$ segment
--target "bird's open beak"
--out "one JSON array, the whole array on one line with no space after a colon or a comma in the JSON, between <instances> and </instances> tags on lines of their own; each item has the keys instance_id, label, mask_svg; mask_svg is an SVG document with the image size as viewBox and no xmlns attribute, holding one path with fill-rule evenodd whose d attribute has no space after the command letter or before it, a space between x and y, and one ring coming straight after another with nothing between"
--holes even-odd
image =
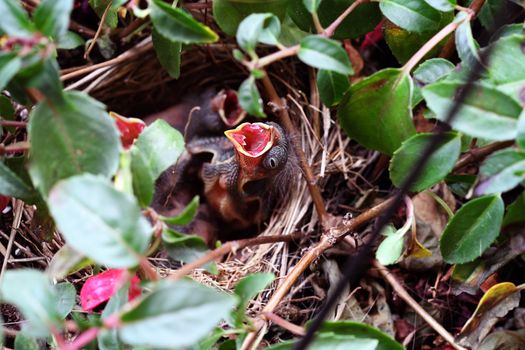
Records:
<instances>
[{"instance_id":1,"label":"bird's open beak","mask_svg":"<svg viewBox=\"0 0 525 350\"><path fill-rule=\"evenodd\" d=\"M212 107L219 115L221 119L228 127L232 127L236 125L242 121L245 117L246 113L241 107L239 103L237 93L233 90L222 90L212 99Z\"/></svg>"}]
</instances>

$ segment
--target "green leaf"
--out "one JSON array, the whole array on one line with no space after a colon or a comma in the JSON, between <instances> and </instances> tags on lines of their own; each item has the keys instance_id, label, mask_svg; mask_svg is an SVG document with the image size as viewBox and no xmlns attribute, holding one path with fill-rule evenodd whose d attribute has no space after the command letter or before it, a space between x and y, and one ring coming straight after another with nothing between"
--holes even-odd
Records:
<instances>
[{"instance_id":1,"label":"green leaf","mask_svg":"<svg viewBox=\"0 0 525 350\"><path fill-rule=\"evenodd\" d=\"M0 22L0 30L9 35L15 37L28 38L32 37L35 30L34 24L29 19L26 12L17 0L0 0L0 12L2 15L2 19Z\"/></svg>"},{"instance_id":2,"label":"green leaf","mask_svg":"<svg viewBox=\"0 0 525 350\"><path fill-rule=\"evenodd\" d=\"M22 66L22 59L14 53L5 53L0 55L0 91L2 91L13 77L15 76Z\"/></svg>"},{"instance_id":3,"label":"green leaf","mask_svg":"<svg viewBox=\"0 0 525 350\"><path fill-rule=\"evenodd\" d=\"M66 49L64 50L74 49L85 44L85 40L79 35L74 32L70 31L67 31L64 36L62 36L58 43L58 49Z\"/></svg>"},{"instance_id":4,"label":"green leaf","mask_svg":"<svg viewBox=\"0 0 525 350\"><path fill-rule=\"evenodd\" d=\"M180 77L180 66L181 62L182 42L174 42L166 38L160 34L154 29L152 33L152 39L156 54L158 59L161 64L166 70L170 76L176 79Z\"/></svg>"},{"instance_id":5,"label":"green leaf","mask_svg":"<svg viewBox=\"0 0 525 350\"><path fill-rule=\"evenodd\" d=\"M101 264L116 268L133 267L137 265L141 255L147 248L152 231L150 224L142 215L138 205L133 198L114 189L108 181L102 178L87 174L73 177L58 183L50 192L48 204L51 213L59 229L67 241L74 249Z\"/></svg>"},{"instance_id":6,"label":"green leaf","mask_svg":"<svg viewBox=\"0 0 525 350\"><path fill-rule=\"evenodd\" d=\"M482 25L490 32L492 32L503 23L507 23L511 21L513 14L521 9L511 3L512 0L508 1L494 0L486 0L480 10L478 17ZM515 1L517 5L522 6L521 0ZM524 27L521 25L522 29Z\"/></svg>"},{"instance_id":7,"label":"green leaf","mask_svg":"<svg viewBox=\"0 0 525 350\"><path fill-rule=\"evenodd\" d=\"M7 166L2 162L0 162L0 194L15 197L31 203L37 198L37 194L33 188L25 182Z\"/></svg>"},{"instance_id":8,"label":"green leaf","mask_svg":"<svg viewBox=\"0 0 525 350\"><path fill-rule=\"evenodd\" d=\"M342 74L347 75L353 74L353 70L347 54L343 48L341 47L339 42L319 36L311 35L301 40L300 44L300 48L298 52L298 58L304 63L316 68L332 71Z\"/></svg>"},{"instance_id":9,"label":"green leaf","mask_svg":"<svg viewBox=\"0 0 525 350\"><path fill-rule=\"evenodd\" d=\"M121 327L118 334L122 340L130 345L161 348L183 348L195 344L209 333L220 321L226 317L238 301L235 297L204 286L195 282L186 280L181 280L174 283L168 281L157 287L149 294L144 297L131 309L121 315Z\"/></svg>"},{"instance_id":10,"label":"green leaf","mask_svg":"<svg viewBox=\"0 0 525 350\"><path fill-rule=\"evenodd\" d=\"M242 308L246 307L249 302L259 293L265 289L275 278L274 274L270 273L253 273L241 279L237 284L234 291L236 295L240 297L240 305L244 305Z\"/></svg>"},{"instance_id":11,"label":"green leaf","mask_svg":"<svg viewBox=\"0 0 525 350\"><path fill-rule=\"evenodd\" d=\"M350 83L347 76L342 74L327 70L322 70L322 69L318 71L317 80L317 84L321 101L327 106L331 107L338 104L341 100L344 94L348 89L350 87Z\"/></svg>"},{"instance_id":12,"label":"green leaf","mask_svg":"<svg viewBox=\"0 0 525 350\"><path fill-rule=\"evenodd\" d=\"M160 0L153 0L150 4L151 8L151 12L150 16L156 30L164 37L174 42L181 42L186 44L193 43L211 43L218 40L219 36L208 27L195 20L192 16L180 9L171 7L170 5Z\"/></svg>"},{"instance_id":13,"label":"green leaf","mask_svg":"<svg viewBox=\"0 0 525 350\"><path fill-rule=\"evenodd\" d=\"M303 0L303 3L308 12L312 13L312 14L317 12L317 8L318 9L321 2L321 0Z\"/></svg>"},{"instance_id":14,"label":"green leaf","mask_svg":"<svg viewBox=\"0 0 525 350\"><path fill-rule=\"evenodd\" d=\"M388 335L376 328L364 323L349 321L324 321L320 329L320 332L332 332L341 335L351 335L358 338L373 339L379 340L376 350L404 350L404 347Z\"/></svg>"},{"instance_id":15,"label":"green leaf","mask_svg":"<svg viewBox=\"0 0 525 350\"><path fill-rule=\"evenodd\" d=\"M400 27L409 31L418 32L431 31L439 28L441 17L441 13L430 6L425 2L420 0L416 1L396 0L382 0L379 5L381 11L388 19Z\"/></svg>"},{"instance_id":16,"label":"green leaf","mask_svg":"<svg viewBox=\"0 0 525 350\"><path fill-rule=\"evenodd\" d=\"M169 256L175 260L187 263L193 262L205 255L209 252L208 246L202 237L195 235L180 233L173 229L169 228L164 228L162 236L164 245ZM218 272L214 263L208 263L204 267L213 274Z\"/></svg>"},{"instance_id":17,"label":"green leaf","mask_svg":"<svg viewBox=\"0 0 525 350\"><path fill-rule=\"evenodd\" d=\"M255 82L255 78L251 75L249 78L243 81L239 88L238 94L239 104L248 114L262 118L267 117L263 110L262 101Z\"/></svg>"},{"instance_id":18,"label":"green leaf","mask_svg":"<svg viewBox=\"0 0 525 350\"><path fill-rule=\"evenodd\" d=\"M51 37L59 42L61 38L65 36L68 30L69 20L73 5L73 0L42 0L32 16L37 29L46 36Z\"/></svg>"},{"instance_id":19,"label":"green leaf","mask_svg":"<svg viewBox=\"0 0 525 350\"><path fill-rule=\"evenodd\" d=\"M475 190L475 195L480 195L497 193L509 191L520 184L525 178L525 152L512 149L505 149L494 153L485 160L479 171L480 180Z\"/></svg>"},{"instance_id":20,"label":"green leaf","mask_svg":"<svg viewBox=\"0 0 525 350\"><path fill-rule=\"evenodd\" d=\"M236 36L236 39L240 47L250 54L254 55L256 46L259 41L270 45L274 45L278 43L277 38L280 32L280 23L277 17L270 13L259 13L257 14L252 14L247 17L239 24Z\"/></svg>"},{"instance_id":21,"label":"green leaf","mask_svg":"<svg viewBox=\"0 0 525 350\"><path fill-rule=\"evenodd\" d=\"M378 341L377 339L358 338L351 335L339 335L332 333L320 333L310 345L310 349L321 350L346 349L373 350L377 349ZM287 341L266 348L263 350L292 350L297 341Z\"/></svg>"},{"instance_id":22,"label":"green leaf","mask_svg":"<svg viewBox=\"0 0 525 350\"><path fill-rule=\"evenodd\" d=\"M67 282L57 283L54 287L57 298L57 312L61 319L65 319L67 315L71 312L76 303L76 290L72 283Z\"/></svg>"},{"instance_id":23,"label":"green leaf","mask_svg":"<svg viewBox=\"0 0 525 350\"><path fill-rule=\"evenodd\" d=\"M505 226L516 223L523 222L525 221L525 192L522 192L515 201L508 205L507 210L503 219L502 225Z\"/></svg>"},{"instance_id":24,"label":"green leaf","mask_svg":"<svg viewBox=\"0 0 525 350\"><path fill-rule=\"evenodd\" d=\"M110 6L107 12L105 20L106 25L113 29L118 25L118 11L119 7L126 3L126 0L89 0L90 5L101 19L108 6Z\"/></svg>"},{"instance_id":25,"label":"green leaf","mask_svg":"<svg viewBox=\"0 0 525 350\"><path fill-rule=\"evenodd\" d=\"M384 69L352 86L346 93L339 106L337 114L339 122L347 134L366 147L377 150L387 154L391 154L400 147L403 141L415 134L415 130L412 119L411 100L412 83L410 78L398 69Z\"/></svg>"},{"instance_id":26,"label":"green leaf","mask_svg":"<svg viewBox=\"0 0 525 350\"><path fill-rule=\"evenodd\" d=\"M460 154L461 146L461 135L455 132L444 133L443 140L434 151L419 175L415 182L411 185L410 190L415 192L419 192L429 188L445 178L448 173L451 172ZM401 185L406 177L414 167L426 146L433 136L433 133L422 133L413 136L405 141L399 149L395 151L390 163L390 177L394 185L398 187Z\"/></svg>"},{"instance_id":27,"label":"green leaf","mask_svg":"<svg viewBox=\"0 0 525 350\"><path fill-rule=\"evenodd\" d=\"M459 56L464 66L468 69L480 61L479 52L479 46L473 37L472 30L471 31L470 21L465 21L455 30L455 36L456 48ZM465 18L468 14L461 12L456 16L456 20L461 20Z\"/></svg>"},{"instance_id":28,"label":"green leaf","mask_svg":"<svg viewBox=\"0 0 525 350\"><path fill-rule=\"evenodd\" d=\"M337 39L355 39L373 30L382 18L378 3L374 2L362 3L353 10L341 23L337 28L332 38ZM354 0L322 0L317 12L321 25L326 28L332 23L351 5L356 1ZM287 12L289 16L300 29L306 32L313 33L317 33L312 17L304 5L303 0L289 0Z\"/></svg>"},{"instance_id":29,"label":"green leaf","mask_svg":"<svg viewBox=\"0 0 525 350\"><path fill-rule=\"evenodd\" d=\"M434 9L445 12L453 11L456 5L457 5L456 0L425 0L426 3L434 8Z\"/></svg>"},{"instance_id":30,"label":"green leaf","mask_svg":"<svg viewBox=\"0 0 525 350\"><path fill-rule=\"evenodd\" d=\"M421 92L421 88L426 85L440 80L444 78L453 71L455 67L452 63L445 59L439 58L433 58L427 60L419 65L413 72L414 88L414 92L413 97L412 106L415 106L424 99Z\"/></svg>"},{"instance_id":31,"label":"green leaf","mask_svg":"<svg viewBox=\"0 0 525 350\"><path fill-rule=\"evenodd\" d=\"M41 348L40 347L37 342L36 339L30 336L24 332L18 332L15 338L14 346L14 350L38 350Z\"/></svg>"},{"instance_id":32,"label":"green leaf","mask_svg":"<svg viewBox=\"0 0 525 350\"><path fill-rule=\"evenodd\" d=\"M90 259L85 257L81 254L75 250L68 244L64 244L53 256L46 271L49 277L54 280L60 280L71 274L79 271L89 266L93 265L93 261Z\"/></svg>"},{"instance_id":33,"label":"green leaf","mask_svg":"<svg viewBox=\"0 0 525 350\"><path fill-rule=\"evenodd\" d=\"M186 225L190 223L194 218L197 212L199 205L199 196L195 196L192 200L184 209L181 213L174 217L168 217L160 216L160 220L161 220L167 224L172 225Z\"/></svg>"},{"instance_id":34,"label":"green leaf","mask_svg":"<svg viewBox=\"0 0 525 350\"><path fill-rule=\"evenodd\" d=\"M101 315L103 320L107 320L107 319L121 310L124 305L128 302L128 297L130 282L118 289L117 293L112 296L106 305ZM123 344L118 337L118 329L114 328L115 329L104 330L97 335L98 347L101 350L120 350L124 348Z\"/></svg>"},{"instance_id":35,"label":"green leaf","mask_svg":"<svg viewBox=\"0 0 525 350\"><path fill-rule=\"evenodd\" d=\"M47 101L40 102L32 112L28 126L28 132L31 145L31 153L29 170L33 183L45 197L56 181L78 174L85 173L100 174L110 178L115 172L119 162L120 141L115 123L104 110L104 106L97 101L84 94L76 92L69 92L65 95L66 103L62 105L55 105L51 109Z\"/></svg>"},{"instance_id":36,"label":"green leaf","mask_svg":"<svg viewBox=\"0 0 525 350\"><path fill-rule=\"evenodd\" d=\"M132 157L131 166L133 177L133 188L141 206L145 207L149 205L153 199L154 185L155 181L165 170L175 163L184 149L184 141L182 136L179 131L170 126L166 121L159 119L144 129L137 139L132 147L131 152Z\"/></svg>"},{"instance_id":37,"label":"green leaf","mask_svg":"<svg viewBox=\"0 0 525 350\"><path fill-rule=\"evenodd\" d=\"M30 269L6 270L0 289L2 301L15 305L22 313L29 323L23 325L23 329L28 335L38 337L44 337L50 334L49 327L55 327L60 328L59 324L60 318L57 308L57 300L55 290L45 275L39 271Z\"/></svg>"},{"instance_id":38,"label":"green leaf","mask_svg":"<svg viewBox=\"0 0 525 350\"><path fill-rule=\"evenodd\" d=\"M390 265L395 263L401 256L403 251L404 245L404 236L408 229L400 230L396 230L393 226L389 225L383 230L383 234L387 236L380 244L377 249L376 254L376 259L383 265Z\"/></svg>"},{"instance_id":39,"label":"green leaf","mask_svg":"<svg viewBox=\"0 0 525 350\"><path fill-rule=\"evenodd\" d=\"M490 195L471 200L465 204L459 209L446 226L440 241L440 247L441 253L445 261L451 264L456 264L470 262L482 255L485 250L492 244L499 234L504 211L504 203L499 195Z\"/></svg>"},{"instance_id":40,"label":"green leaf","mask_svg":"<svg viewBox=\"0 0 525 350\"><path fill-rule=\"evenodd\" d=\"M516 138L517 121L522 109L520 105L511 98L494 88L487 85L478 83L473 86L473 90L466 99L462 107L457 114L451 126L455 129L473 137L477 137L497 141L508 140ZM444 120L453 103L457 92L463 85L461 82L456 82L442 81L424 87L422 92L429 108L436 114L436 118L440 120Z\"/></svg>"}]
</instances>

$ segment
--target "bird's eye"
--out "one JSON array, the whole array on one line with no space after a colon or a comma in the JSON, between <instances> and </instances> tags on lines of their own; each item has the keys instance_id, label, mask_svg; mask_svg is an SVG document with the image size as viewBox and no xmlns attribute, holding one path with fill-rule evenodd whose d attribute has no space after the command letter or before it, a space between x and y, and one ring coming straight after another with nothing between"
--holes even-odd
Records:
<instances>
[{"instance_id":1,"label":"bird's eye","mask_svg":"<svg viewBox=\"0 0 525 350\"><path fill-rule=\"evenodd\" d=\"M271 169L272 168L276 168L277 166L277 162L274 158L270 158L268 161L268 163Z\"/></svg>"},{"instance_id":2,"label":"bird's eye","mask_svg":"<svg viewBox=\"0 0 525 350\"><path fill-rule=\"evenodd\" d=\"M269 151L266 157L263 162L263 166L268 169L277 169L281 167L285 164L286 160L286 152L284 148L277 146L269 150Z\"/></svg>"}]
</instances>

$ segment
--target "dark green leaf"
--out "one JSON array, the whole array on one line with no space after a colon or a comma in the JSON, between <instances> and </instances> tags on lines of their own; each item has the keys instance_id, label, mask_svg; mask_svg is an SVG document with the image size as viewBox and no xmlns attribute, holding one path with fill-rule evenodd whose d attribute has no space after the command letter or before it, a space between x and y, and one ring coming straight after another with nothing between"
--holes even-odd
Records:
<instances>
[{"instance_id":1,"label":"dark green leaf","mask_svg":"<svg viewBox=\"0 0 525 350\"><path fill-rule=\"evenodd\" d=\"M164 228L162 236L166 250L166 251L172 259L186 263L192 262L200 258L208 253L209 249L206 243L202 237L188 234L180 233L170 228ZM213 274L217 274L217 269L215 263L208 263L203 267Z\"/></svg>"},{"instance_id":2,"label":"dark green leaf","mask_svg":"<svg viewBox=\"0 0 525 350\"><path fill-rule=\"evenodd\" d=\"M502 226L506 226L511 224L525 221L525 192L522 192L515 201L508 205L507 210L503 219Z\"/></svg>"},{"instance_id":3,"label":"dark green leaf","mask_svg":"<svg viewBox=\"0 0 525 350\"><path fill-rule=\"evenodd\" d=\"M517 133L516 142L520 149L524 149L525 151L525 109L520 115L517 124Z\"/></svg>"},{"instance_id":4,"label":"dark green leaf","mask_svg":"<svg viewBox=\"0 0 525 350\"><path fill-rule=\"evenodd\" d=\"M67 31L65 35L62 37L58 43L58 49L66 49L64 50L74 49L85 44L85 40L80 36L74 32L70 31Z\"/></svg>"},{"instance_id":5,"label":"dark green leaf","mask_svg":"<svg viewBox=\"0 0 525 350\"><path fill-rule=\"evenodd\" d=\"M525 152L512 149L506 149L494 153L485 160L479 171L480 179L475 191L475 195L480 195L497 193L509 191L518 185L521 181L525 180Z\"/></svg>"},{"instance_id":6,"label":"dark green leaf","mask_svg":"<svg viewBox=\"0 0 525 350\"><path fill-rule=\"evenodd\" d=\"M353 74L353 70L350 61L346 52L341 46L339 42L319 36L312 35L301 40L298 54L298 58L303 62L313 67L336 72L341 74L348 75Z\"/></svg>"},{"instance_id":7,"label":"dark green leaf","mask_svg":"<svg viewBox=\"0 0 525 350\"><path fill-rule=\"evenodd\" d=\"M2 301L15 305L29 322L29 324L24 324L23 328L29 335L37 337L44 337L50 334L50 327L55 327L59 328L59 322L60 318L57 308L57 299L55 290L46 276L40 271L28 269L21 269L6 271L0 287L0 292Z\"/></svg>"},{"instance_id":8,"label":"dark green leaf","mask_svg":"<svg viewBox=\"0 0 525 350\"><path fill-rule=\"evenodd\" d=\"M262 104L262 100L259 93L253 76L251 76L247 79L240 85L238 93L239 103L240 105L248 114L262 118L267 116L264 112Z\"/></svg>"},{"instance_id":9,"label":"dark green leaf","mask_svg":"<svg viewBox=\"0 0 525 350\"><path fill-rule=\"evenodd\" d=\"M235 288L235 293L240 299L240 305L244 305L244 307L259 293L265 289L276 277L271 273L255 273L247 276L240 280L237 284Z\"/></svg>"},{"instance_id":10,"label":"dark green leaf","mask_svg":"<svg viewBox=\"0 0 525 350\"><path fill-rule=\"evenodd\" d=\"M396 0L382 0L379 5L382 12L388 19L400 27L409 31L418 32L430 31L438 29L441 18L440 12L431 7L425 2L420 0L416 1Z\"/></svg>"},{"instance_id":11,"label":"dark green leaf","mask_svg":"<svg viewBox=\"0 0 525 350\"><path fill-rule=\"evenodd\" d=\"M118 11L119 7L123 5L127 0L89 0L90 5L101 19L108 6L110 7L107 12L105 19L105 24L111 28L115 28L118 24Z\"/></svg>"},{"instance_id":12,"label":"dark green leaf","mask_svg":"<svg viewBox=\"0 0 525 350\"><path fill-rule=\"evenodd\" d=\"M22 62L21 58L14 53L6 53L4 54L0 54L0 91L2 91L13 77L17 74L18 70L22 67Z\"/></svg>"},{"instance_id":13,"label":"dark green leaf","mask_svg":"<svg viewBox=\"0 0 525 350\"><path fill-rule=\"evenodd\" d=\"M190 223L193 219L198 210L199 204L199 196L195 196L192 200L184 209L181 213L174 217L165 217L161 216L160 219L164 222L171 225L186 225Z\"/></svg>"},{"instance_id":14,"label":"dark green leaf","mask_svg":"<svg viewBox=\"0 0 525 350\"><path fill-rule=\"evenodd\" d=\"M378 3L374 2L362 3L353 10L343 21L337 28L333 36L334 39L355 39L373 30L382 18ZM317 10L318 16L322 26L326 28L351 5L356 1L354 0L323 0ZM289 0L288 14L301 30L312 33L317 33L316 29L313 23L311 14L307 10L304 5L303 0Z\"/></svg>"},{"instance_id":15,"label":"dark green leaf","mask_svg":"<svg viewBox=\"0 0 525 350\"><path fill-rule=\"evenodd\" d=\"M445 59L441 58L433 58L427 60L419 65L414 71L413 74L414 79L418 84L423 85L429 84L437 81L443 78L453 71L455 67L451 62Z\"/></svg>"},{"instance_id":16,"label":"dark green leaf","mask_svg":"<svg viewBox=\"0 0 525 350\"><path fill-rule=\"evenodd\" d=\"M235 36L239 25L245 18L254 13L271 13L277 16L280 20L284 20L287 6L288 0L263 0L249 1L227 0L213 0L213 12L215 20L221 29L227 34L231 36Z\"/></svg>"},{"instance_id":17,"label":"dark green leaf","mask_svg":"<svg viewBox=\"0 0 525 350\"><path fill-rule=\"evenodd\" d=\"M403 346L389 336L378 329L367 324L351 321L325 321L321 327L320 332L331 332L342 335L351 335L358 338L375 339L379 341L376 350L404 350Z\"/></svg>"},{"instance_id":18,"label":"dark green leaf","mask_svg":"<svg viewBox=\"0 0 525 350\"><path fill-rule=\"evenodd\" d=\"M145 207L149 205L153 197L154 185L155 181L167 168L176 163L178 158L184 149L184 141L180 132L175 129L163 120L159 119L144 129L133 145L131 150L132 158L131 166L133 177L133 188L141 206Z\"/></svg>"},{"instance_id":19,"label":"dark green leaf","mask_svg":"<svg viewBox=\"0 0 525 350\"><path fill-rule=\"evenodd\" d=\"M319 70L317 77L317 84L321 100L325 105L330 107L338 104L342 98L344 94L348 89L350 87L350 83L347 76L342 74L327 70Z\"/></svg>"},{"instance_id":20,"label":"dark green leaf","mask_svg":"<svg viewBox=\"0 0 525 350\"><path fill-rule=\"evenodd\" d=\"M471 200L465 204L459 209L446 226L440 241L440 250L445 261L451 264L465 263L472 261L478 257L489 247L499 234L504 211L504 203L499 195L490 195Z\"/></svg>"},{"instance_id":21,"label":"dark green leaf","mask_svg":"<svg viewBox=\"0 0 525 350\"><path fill-rule=\"evenodd\" d=\"M173 8L168 4L160 0L153 0L150 5L151 7L151 12L150 16L156 30L167 39L174 42L191 43L211 43L218 40L218 35L208 27L195 20L194 18L179 8Z\"/></svg>"},{"instance_id":22,"label":"dark green leaf","mask_svg":"<svg viewBox=\"0 0 525 350\"><path fill-rule=\"evenodd\" d=\"M46 101L40 102L32 112L28 128L29 137L31 144L31 155L29 171L34 184L45 196L57 181L74 175L86 172L96 174L100 174L108 177L114 174L118 165L120 146L120 141L115 124L105 111L103 105L86 95L76 92L68 92L66 96L66 103L62 105L54 105L52 109Z\"/></svg>"},{"instance_id":23,"label":"dark green leaf","mask_svg":"<svg viewBox=\"0 0 525 350\"><path fill-rule=\"evenodd\" d=\"M519 7L511 3L512 0L505 1L497 0L486 0L480 10L478 17L482 25L490 32L494 31L498 27L503 23L508 23L513 20L514 15L517 11L521 10L522 4L519 0L514 1ZM524 27L520 25L522 28Z\"/></svg>"},{"instance_id":24,"label":"dark green leaf","mask_svg":"<svg viewBox=\"0 0 525 350\"><path fill-rule=\"evenodd\" d=\"M340 104L337 113L338 119L346 133L366 147L380 151L387 154L391 154L400 147L403 141L415 134L415 130L412 119L411 103L410 99L412 82L410 78L398 69L386 69L378 72L354 85L348 90Z\"/></svg>"},{"instance_id":25,"label":"dark green leaf","mask_svg":"<svg viewBox=\"0 0 525 350\"><path fill-rule=\"evenodd\" d=\"M58 183L50 192L48 204L52 215L59 229L67 241L74 249L100 263L115 268L137 266L140 256L147 248L152 231L149 223L142 215L139 207L133 198L114 189L106 179L87 174L73 177Z\"/></svg>"},{"instance_id":26,"label":"dark green leaf","mask_svg":"<svg viewBox=\"0 0 525 350\"><path fill-rule=\"evenodd\" d=\"M73 0L42 0L33 15L33 19L36 26L39 31L46 36L52 37L54 40L59 41L65 36L68 30L69 18L73 5Z\"/></svg>"},{"instance_id":27,"label":"dark green leaf","mask_svg":"<svg viewBox=\"0 0 525 350\"><path fill-rule=\"evenodd\" d=\"M457 5L456 0L425 0L425 2L437 10L445 12L453 11L456 5Z\"/></svg>"},{"instance_id":28,"label":"dark green leaf","mask_svg":"<svg viewBox=\"0 0 525 350\"><path fill-rule=\"evenodd\" d=\"M460 154L461 146L461 135L454 132L449 132L444 135L442 143L437 147L414 183L411 186L410 191L419 192L428 188L443 180L448 173L452 170ZM422 133L413 136L405 141L399 149L395 151L390 163L390 177L394 185L398 187L402 184L405 178L413 168L428 143L433 136L431 133Z\"/></svg>"},{"instance_id":29,"label":"dark green leaf","mask_svg":"<svg viewBox=\"0 0 525 350\"><path fill-rule=\"evenodd\" d=\"M448 175L445 180L451 191L455 194L461 197L466 197L468 193L476 181L477 177L474 175Z\"/></svg>"},{"instance_id":30,"label":"dark green leaf","mask_svg":"<svg viewBox=\"0 0 525 350\"><path fill-rule=\"evenodd\" d=\"M57 283L54 287L57 297L57 311L59 316L63 319L65 319L67 315L71 312L73 308L76 303L76 290L72 283L67 282Z\"/></svg>"},{"instance_id":31,"label":"dark green leaf","mask_svg":"<svg viewBox=\"0 0 525 350\"><path fill-rule=\"evenodd\" d=\"M321 2L321 0L303 0L303 3L308 12L312 13L312 14L317 12L317 8L318 9Z\"/></svg>"},{"instance_id":32,"label":"dark green leaf","mask_svg":"<svg viewBox=\"0 0 525 350\"><path fill-rule=\"evenodd\" d=\"M465 21L455 30L455 37L456 47L458 54L461 59L463 65L467 68L472 66L476 64L480 59L478 51L479 51L479 46L473 37L472 30L471 31L470 21ZM467 15L463 11L457 15L457 20L463 20Z\"/></svg>"},{"instance_id":33,"label":"dark green leaf","mask_svg":"<svg viewBox=\"0 0 525 350\"><path fill-rule=\"evenodd\" d=\"M152 35L152 39L156 54L158 59L161 64L166 70L170 76L176 79L180 77L180 69L182 46L182 42L174 42L167 39L160 34L159 34L157 30L153 30Z\"/></svg>"},{"instance_id":34,"label":"dark green leaf","mask_svg":"<svg viewBox=\"0 0 525 350\"><path fill-rule=\"evenodd\" d=\"M310 346L311 349L320 350L348 349L371 350L377 350L378 340L374 339L358 338L351 335L340 335L332 333L320 333L315 339ZM266 348L263 350L292 350L297 341L287 341Z\"/></svg>"},{"instance_id":35,"label":"dark green leaf","mask_svg":"<svg viewBox=\"0 0 525 350\"><path fill-rule=\"evenodd\" d=\"M122 309L122 307L128 302L129 282L127 284L121 287L110 299L106 305L102 313L102 319L106 320L111 316L115 314ZM123 344L118 337L118 329L111 329L100 332L97 338L98 344L98 348L101 350L120 350L124 348Z\"/></svg>"},{"instance_id":36,"label":"dark green leaf","mask_svg":"<svg viewBox=\"0 0 525 350\"><path fill-rule=\"evenodd\" d=\"M470 136L499 141L512 139L516 137L517 121L522 109L520 105L511 98L494 88L489 86L478 83L473 86L473 90L466 99L462 107L456 116L452 124L453 128ZM430 109L436 114L436 118L443 121L453 103L458 89L462 88L462 83L458 82L441 81L427 86L423 88L423 95Z\"/></svg>"},{"instance_id":37,"label":"dark green leaf","mask_svg":"<svg viewBox=\"0 0 525 350\"><path fill-rule=\"evenodd\" d=\"M270 13L260 13L256 14L252 14L247 17L239 24L236 36L237 41L240 47L250 54L254 54L257 43L261 42L272 45L277 44L277 38L280 32L280 23L277 17Z\"/></svg>"},{"instance_id":38,"label":"dark green leaf","mask_svg":"<svg viewBox=\"0 0 525 350\"><path fill-rule=\"evenodd\" d=\"M68 275L81 270L89 266L93 265L93 261L90 259L85 257L81 254L75 250L68 244L64 244L54 255L47 269L47 273L51 279L58 280L64 279Z\"/></svg>"},{"instance_id":39,"label":"dark green leaf","mask_svg":"<svg viewBox=\"0 0 525 350\"><path fill-rule=\"evenodd\" d=\"M8 167L2 162L0 162L0 194L15 197L23 200L29 202L33 202L37 195L32 187L26 183L16 174Z\"/></svg>"},{"instance_id":40,"label":"dark green leaf","mask_svg":"<svg viewBox=\"0 0 525 350\"><path fill-rule=\"evenodd\" d=\"M32 337L24 332L19 332L16 336L14 344L14 350L39 350L40 348L35 338Z\"/></svg>"},{"instance_id":41,"label":"dark green leaf","mask_svg":"<svg viewBox=\"0 0 525 350\"><path fill-rule=\"evenodd\" d=\"M19 37L28 38L32 37L35 30L33 23L29 19L23 8L17 0L0 0L0 12L2 15L2 19L0 22L0 30L9 35L15 37Z\"/></svg>"},{"instance_id":42,"label":"dark green leaf","mask_svg":"<svg viewBox=\"0 0 525 350\"><path fill-rule=\"evenodd\" d=\"M183 348L193 345L208 334L222 319L226 317L237 302L235 297L204 286L195 282L186 280L181 280L174 283L167 281L156 288L131 309L121 315L121 327L119 331L120 338L127 343L134 346L141 346L161 348Z\"/></svg>"}]
</instances>

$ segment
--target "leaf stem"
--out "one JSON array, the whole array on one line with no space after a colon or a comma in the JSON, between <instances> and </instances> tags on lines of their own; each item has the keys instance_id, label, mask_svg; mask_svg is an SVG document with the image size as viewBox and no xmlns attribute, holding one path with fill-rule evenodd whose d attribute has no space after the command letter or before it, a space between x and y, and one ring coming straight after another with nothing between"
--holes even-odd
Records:
<instances>
[{"instance_id":1,"label":"leaf stem","mask_svg":"<svg viewBox=\"0 0 525 350\"><path fill-rule=\"evenodd\" d=\"M453 217L454 215L454 214L446 202L440 197L435 193L431 191L425 191L445 210L449 218L449 219Z\"/></svg>"},{"instance_id":2,"label":"leaf stem","mask_svg":"<svg viewBox=\"0 0 525 350\"><path fill-rule=\"evenodd\" d=\"M472 18L472 14L470 12L464 19L458 22L454 21L445 26L420 48L406 63L402 68L402 72L408 75L412 70L419 62L425 56L437 45L450 34L456 30L464 21L468 21Z\"/></svg>"},{"instance_id":3,"label":"leaf stem","mask_svg":"<svg viewBox=\"0 0 525 350\"><path fill-rule=\"evenodd\" d=\"M362 4L371 1L369 0L357 0L349 6L342 14L327 27L323 33L323 36L327 37L331 37L339 26L349 14L351 14L358 6Z\"/></svg>"},{"instance_id":4,"label":"leaf stem","mask_svg":"<svg viewBox=\"0 0 525 350\"><path fill-rule=\"evenodd\" d=\"M324 32L324 30L320 22L317 12L313 12L312 15L312 19L315 27L318 34L320 34Z\"/></svg>"}]
</instances>

